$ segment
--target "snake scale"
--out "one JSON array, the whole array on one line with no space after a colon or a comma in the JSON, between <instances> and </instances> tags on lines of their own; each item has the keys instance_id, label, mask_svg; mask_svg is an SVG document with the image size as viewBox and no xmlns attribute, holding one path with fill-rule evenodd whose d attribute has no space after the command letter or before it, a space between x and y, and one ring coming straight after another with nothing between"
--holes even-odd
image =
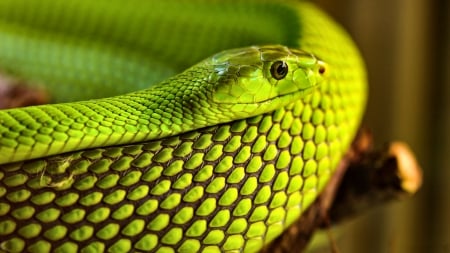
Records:
<instances>
[{"instance_id":1,"label":"snake scale","mask_svg":"<svg viewBox=\"0 0 450 253\"><path fill-rule=\"evenodd\" d=\"M0 252L256 252L282 233L313 202L329 180L356 132L364 110L367 92L364 64L355 45L343 29L312 3L300 1L252 0L231 1L205 0L131 1L45 0L36 1L0 0L0 72L41 88L44 83L57 104L0 110Z\"/></svg>"}]
</instances>

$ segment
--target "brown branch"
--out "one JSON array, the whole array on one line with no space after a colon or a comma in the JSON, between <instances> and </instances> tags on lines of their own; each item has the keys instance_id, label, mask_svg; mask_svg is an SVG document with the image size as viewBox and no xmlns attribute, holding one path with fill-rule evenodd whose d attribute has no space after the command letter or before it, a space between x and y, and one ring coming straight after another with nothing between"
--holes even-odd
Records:
<instances>
[{"instance_id":1,"label":"brown branch","mask_svg":"<svg viewBox=\"0 0 450 253\"><path fill-rule=\"evenodd\" d=\"M42 90L36 88L32 88L27 86L23 83L19 81L10 79L0 73L0 109L3 109L19 107L34 105L45 104L49 103L49 98L46 93Z\"/></svg>"}]
</instances>

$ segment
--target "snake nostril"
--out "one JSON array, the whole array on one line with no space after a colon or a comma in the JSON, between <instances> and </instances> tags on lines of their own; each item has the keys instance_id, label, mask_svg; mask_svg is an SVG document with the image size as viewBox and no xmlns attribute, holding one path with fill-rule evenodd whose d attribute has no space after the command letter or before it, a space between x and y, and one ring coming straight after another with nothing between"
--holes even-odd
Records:
<instances>
[{"instance_id":1,"label":"snake nostril","mask_svg":"<svg viewBox=\"0 0 450 253\"><path fill-rule=\"evenodd\" d=\"M324 74L326 70L324 66L320 66L319 68L319 72L320 74Z\"/></svg>"},{"instance_id":2,"label":"snake nostril","mask_svg":"<svg viewBox=\"0 0 450 253\"><path fill-rule=\"evenodd\" d=\"M326 72L326 67L324 62L319 61L319 64L318 73L322 75Z\"/></svg>"}]
</instances>

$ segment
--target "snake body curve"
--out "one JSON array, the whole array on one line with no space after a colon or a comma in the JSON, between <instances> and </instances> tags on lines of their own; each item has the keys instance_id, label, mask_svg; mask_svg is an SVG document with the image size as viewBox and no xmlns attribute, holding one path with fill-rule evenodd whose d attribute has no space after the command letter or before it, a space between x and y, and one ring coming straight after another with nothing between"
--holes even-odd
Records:
<instances>
[{"instance_id":1,"label":"snake body curve","mask_svg":"<svg viewBox=\"0 0 450 253\"><path fill-rule=\"evenodd\" d=\"M69 1L67 6L48 1L25 2L4 0L0 4L0 71L36 83L48 83L53 92L71 99L95 98L98 94L84 94L85 85L100 86L109 96L162 81L150 89L103 100L0 111L0 193L0 249L9 252L103 252L153 251L158 252L255 252L279 235L312 203L328 181L355 133L361 118L366 98L366 83L363 63L355 46L346 33L314 5L303 2L253 1L169 1L144 8L138 4L124 7L118 2ZM210 87L207 92L194 93L187 101L197 100L198 108L175 118L177 111L164 112L160 106L176 105L183 97L166 102L158 100L157 89L169 90L174 94L193 83L200 83L200 88L214 84L230 71L238 74L224 81L234 89ZM119 137L108 135L93 138L82 137L68 145L66 136L54 134L51 140L61 140L68 149L56 145L52 148L36 147L34 136L48 134L48 130L66 133L71 122L97 137L101 129L110 134L125 133ZM149 114L147 109L153 109L148 123L120 128L125 120L117 117L118 126L111 132L111 122L100 117L97 122L73 121L73 113L90 116L88 112L107 115L123 110L140 122ZM300 73L299 82L288 82L272 89L275 82L268 72L272 63L280 61L280 51L294 52L295 60L281 54L281 59ZM217 54L173 77L166 78L214 53L228 48L248 46L256 44L282 44L300 51L282 46L245 47L248 57L233 50ZM232 93L247 84L251 96ZM247 63L257 55L262 61L267 51L266 64L258 67L259 61ZM50 115L52 119L39 130L39 119ZM267 82L256 92L249 80L257 80L258 85ZM236 54L237 65L229 64L229 54ZM220 62L212 68L204 69L205 62ZM154 97L144 104L139 101L148 94ZM249 109L248 104L265 104L261 107ZM326 74L321 76L322 62L326 64ZM285 99L279 99L284 93L295 94ZM149 18L148 25L140 25L145 18ZM230 102L236 100L243 102L238 106ZM70 89L62 87L61 83L69 84ZM181 106L188 109L192 102ZM124 28L124 19L130 25ZM213 35L217 28L221 34ZM134 137L123 138L128 133Z\"/></svg>"}]
</instances>

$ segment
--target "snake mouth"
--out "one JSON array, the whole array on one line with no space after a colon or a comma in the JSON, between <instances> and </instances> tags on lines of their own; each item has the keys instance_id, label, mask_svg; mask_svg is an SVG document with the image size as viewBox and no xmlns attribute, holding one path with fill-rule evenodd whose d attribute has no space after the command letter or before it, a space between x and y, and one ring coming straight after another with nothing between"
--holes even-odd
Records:
<instances>
[{"instance_id":1,"label":"snake mouth","mask_svg":"<svg viewBox=\"0 0 450 253\"><path fill-rule=\"evenodd\" d=\"M313 92L318 86L318 84L314 85L304 89L303 89L288 93L284 94L258 102L253 104L257 104L274 103L280 100L285 101L287 102L282 104L284 105L292 103L290 102L295 102L307 96ZM243 104L251 104L253 103L240 103Z\"/></svg>"},{"instance_id":2,"label":"snake mouth","mask_svg":"<svg viewBox=\"0 0 450 253\"><path fill-rule=\"evenodd\" d=\"M318 84L304 89L300 90L264 100L256 103L242 103L238 102L234 103L224 103L219 105L226 110L221 112L227 115L233 115L234 119L239 119L251 117L271 112L286 106L293 103L297 102L313 93L313 91L317 88Z\"/></svg>"}]
</instances>

